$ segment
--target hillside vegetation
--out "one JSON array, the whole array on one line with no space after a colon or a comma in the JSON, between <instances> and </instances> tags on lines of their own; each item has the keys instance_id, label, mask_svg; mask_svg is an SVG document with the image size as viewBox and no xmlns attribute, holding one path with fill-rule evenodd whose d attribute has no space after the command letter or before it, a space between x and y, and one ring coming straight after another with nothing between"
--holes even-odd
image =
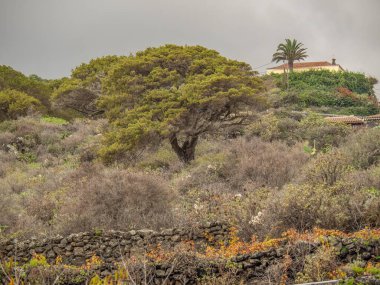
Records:
<instances>
[{"instance_id":1,"label":"hillside vegetation","mask_svg":"<svg viewBox=\"0 0 380 285\"><path fill-rule=\"evenodd\" d=\"M25 76L9 67L0 66L0 238L22 238L98 230L157 229L198 225L216 221L228 223L236 228L242 241L250 241L253 235L259 240L277 238L290 229L302 232L319 228L349 232L380 227L380 127L356 129L344 124L329 123L317 113L368 115L380 112L372 89L376 81L359 73L318 71L290 74L288 83L282 76L258 76L247 64L225 58L215 51L199 47L182 47L168 45L160 48L151 48L130 56L111 56L95 59L74 69L70 77L56 80L44 80L36 76Z\"/></svg>"},{"instance_id":2,"label":"hillside vegetation","mask_svg":"<svg viewBox=\"0 0 380 285\"><path fill-rule=\"evenodd\" d=\"M282 75L274 75L276 85L281 88L280 92L277 91L281 97L279 105L283 106L287 106L291 105L300 110L307 108L317 112L350 115L367 115L376 114L378 111L377 99L374 93L373 85L377 83L377 80L360 73L350 72L333 72L325 70L312 70L304 72L295 72L288 75L288 79Z\"/></svg>"}]
</instances>

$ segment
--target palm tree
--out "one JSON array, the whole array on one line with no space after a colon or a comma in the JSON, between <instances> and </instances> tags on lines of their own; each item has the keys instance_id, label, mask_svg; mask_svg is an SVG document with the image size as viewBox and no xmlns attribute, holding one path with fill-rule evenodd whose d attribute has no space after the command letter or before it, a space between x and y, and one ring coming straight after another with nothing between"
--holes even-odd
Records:
<instances>
[{"instance_id":1,"label":"palm tree","mask_svg":"<svg viewBox=\"0 0 380 285\"><path fill-rule=\"evenodd\" d=\"M303 60L307 57L306 50L308 49L301 47L304 45L303 44L294 39L293 40L287 39L286 38L285 43L278 44L277 51L273 54L273 58L272 61L277 63L281 61L287 61L290 72L294 71L293 70L294 61L298 61Z\"/></svg>"}]
</instances>

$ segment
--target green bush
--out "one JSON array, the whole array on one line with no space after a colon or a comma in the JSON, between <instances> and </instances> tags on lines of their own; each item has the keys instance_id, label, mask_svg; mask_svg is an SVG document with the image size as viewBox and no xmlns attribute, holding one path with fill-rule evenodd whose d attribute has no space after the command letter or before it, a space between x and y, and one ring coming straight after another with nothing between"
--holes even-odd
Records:
<instances>
[{"instance_id":1,"label":"green bush","mask_svg":"<svg viewBox=\"0 0 380 285\"><path fill-rule=\"evenodd\" d=\"M50 109L50 96L52 89L49 85L48 81L42 79L37 76L33 75L28 77L21 73L15 70L8 66L0 65L0 90L11 89L26 93L28 95L35 98L42 103L42 104L46 109Z\"/></svg>"},{"instance_id":2,"label":"green bush","mask_svg":"<svg viewBox=\"0 0 380 285\"><path fill-rule=\"evenodd\" d=\"M373 83L370 78L366 77L365 74L361 73L344 71L345 72L333 72L326 70L312 70L304 72L294 72L289 74L289 88L295 88L301 90L312 88L320 90L334 90L340 87L346 88L353 92L358 94L362 94L373 95L374 93L373 87Z\"/></svg>"},{"instance_id":3,"label":"green bush","mask_svg":"<svg viewBox=\"0 0 380 285\"><path fill-rule=\"evenodd\" d=\"M289 73L289 84L281 95L281 101L283 105L295 104L302 108L311 107L322 107L327 106L339 108L344 108L341 114L350 114L365 115L374 114L378 112L377 102L374 91L375 79L366 77L363 73L347 72L333 72L325 70L312 70L310 71ZM277 81L277 85L282 86L283 75L272 75Z\"/></svg>"},{"instance_id":4,"label":"green bush","mask_svg":"<svg viewBox=\"0 0 380 285\"><path fill-rule=\"evenodd\" d=\"M0 116L0 120L15 119L20 116L25 116L29 110L36 110L40 109L41 105L40 101L34 97L30 96L23 92L21 92L14 90L8 89L0 92L0 109L1 111Z\"/></svg>"}]
</instances>

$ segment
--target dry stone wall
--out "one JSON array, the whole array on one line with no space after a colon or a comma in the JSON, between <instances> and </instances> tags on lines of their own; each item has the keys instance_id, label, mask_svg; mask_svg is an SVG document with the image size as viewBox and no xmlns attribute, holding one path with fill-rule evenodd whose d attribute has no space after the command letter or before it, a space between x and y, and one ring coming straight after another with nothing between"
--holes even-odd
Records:
<instances>
[{"instance_id":1,"label":"dry stone wall","mask_svg":"<svg viewBox=\"0 0 380 285\"><path fill-rule=\"evenodd\" d=\"M168 229L160 232L148 230L142 230L125 232L113 231L101 233L90 232L42 240L34 239L23 241L11 240L0 242L0 257L12 257L22 263L28 261L34 253L44 254L51 263L57 256L61 256L64 264L80 265L84 264L85 260L95 255L100 257L103 263L94 271L102 277L112 273L117 267L115 263L125 258L145 252L156 245L160 244L165 248L172 248L185 241L191 240L200 250L209 244L213 244L221 240L225 241L229 239L229 226L216 223L197 228ZM153 284L168 284L197 284L197 280L207 275L219 276L232 268L235 274L248 282L268 276L270 268L290 257L292 261L289 269L288 276L294 278L297 271L306 256L315 252L319 248L327 244L335 249L338 262L347 263L359 259L365 261L376 260L380 254L380 240L365 240L354 238L328 237L318 243L304 242L291 243L285 242L276 248L237 256L230 259L220 259L209 261L190 254L178 263L171 262L167 263L163 262L149 265L149 275ZM62 284L84 284L71 282Z\"/></svg>"},{"instance_id":2,"label":"dry stone wall","mask_svg":"<svg viewBox=\"0 0 380 285\"><path fill-rule=\"evenodd\" d=\"M164 248L172 248L184 241L194 241L196 247L203 247L207 244L217 242L228 238L230 228L226 225L218 223L214 223L196 228L188 228L166 229L160 232L156 232L151 230L133 230L126 232L119 231L97 232L87 232L70 235L66 237L56 236L58 237L47 239L33 239L21 241L14 239L4 241L0 243L0 257L12 257L20 262L27 262L35 253L44 255L49 262L54 261L57 256L62 257L64 263L68 264L77 265L84 264L87 259L93 256L98 256L106 263L113 263L119 261L121 257L125 258L145 252L153 248L159 244Z\"/></svg>"}]
</instances>

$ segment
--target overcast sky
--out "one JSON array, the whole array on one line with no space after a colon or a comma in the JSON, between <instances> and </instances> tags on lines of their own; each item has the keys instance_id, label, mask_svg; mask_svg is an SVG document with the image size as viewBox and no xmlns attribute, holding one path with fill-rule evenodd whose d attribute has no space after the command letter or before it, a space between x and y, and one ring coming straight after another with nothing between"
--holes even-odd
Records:
<instances>
[{"instance_id":1,"label":"overcast sky","mask_svg":"<svg viewBox=\"0 0 380 285\"><path fill-rule=\"evenodd\" d=\"M346 69L363 72L380 78L380 0L0 0L0 64L9 65L27 74L37 74L46 78L55 78L69 75L72 68L95 57L111 54L128 54L153 46L158 46L169 43L194 45L199 44L219 51L222 55L250 63L254 68L269 63L276 46L286 38L295 38L303 43L307 47L310 61L329 60L333 57ZM258 70L265 71L267 66Z\"/></svg>"}]
</instances>

